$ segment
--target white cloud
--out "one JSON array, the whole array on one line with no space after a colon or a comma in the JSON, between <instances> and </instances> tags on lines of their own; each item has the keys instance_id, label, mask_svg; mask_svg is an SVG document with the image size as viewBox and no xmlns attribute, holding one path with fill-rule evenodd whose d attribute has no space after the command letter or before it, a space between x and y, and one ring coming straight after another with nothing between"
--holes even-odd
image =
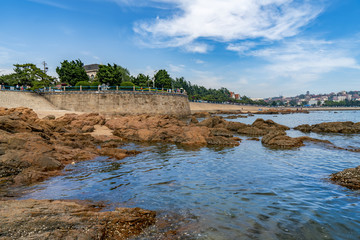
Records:
<instances>
[{"instance_id":1,"label":"white cloud","mask_svg":"<svg viewBox=\"0 0 360 240\"><path fill-rule=\"evenodd\" d=\"M198 53L206 53L212 49L212 47L206 44L200 43L192 43L185 45L185 50L189 52Z\"/></svg>"},{"instance_id":2,"label":"white cloud","mask_svg":"<svg viewBox=\"0 0 360 240\"><path fill-rule=\"evenodd\" d=\"M195 70L192 70L192 73L189 79L192 84L196 84L200 86L204 86L207 88L213 88L217 89L223 87L224 87L224 81L223 77L220 77L216 75L212 72Z\"/></svg>"},{"instance_id":3,"label":"white cloud","mask_svg":"<svg viewBox=\"0 0 360 240\"><path fill-rule=\"evenodd\" d=\"M200 64L204 64L205 62L204 61L199 59L195 59L195 63Z\"/></svg>"},{"instance_id":4,"label":"white cloud","mask_svg":"<svg viewBox=\"0 0 360 240\"><path fill-rule=\"evenodd\" d=\"M277 47L267 48L251 52L250 54L264 59L269 62L264 69L273 78L285 77L303 83L319 79L322 74L327 73L342 68L356 69L360 70L360 66L359 64L353 55L351 48L347 48L347 44L343 42L339 43L321 40L303 40L299 39L297 40L287 41Z\"/></svg>"},{"instance_id":5,"label":"white cloud","mask_svg":"<svg viewBox=\"0 0 360 240\"><path fill-rule=\"evenodd\" d=\"M169 69L172 73L173 72L179 73L183 71L185 67L185 65L177 65L169 64Z\"/></svg>"},{"instance_id":6,"label":"white cloud","mask_svg":"<svg viewBox=\"0 0 360 240\"><path fill-rule=\"evenodd\" d=\"M322 10L320 6L307 0L263 0L259 1L249 0L172 0L155 1L155 2L170 3L179 11L168 18L158 18L150 22L139 22L135 24L134 31L142 35L146 39L151 41L152 46L159 47L175 47L199 44L200 39L210 39L214 41L229 42L247 39L256 39L277 40L296 35L300 30L300 28L306 25L320 14ZM195 52L204 52L209 51L203 46ZM228 46L230 49L237 46Z\"/></svg>"},{"instance_id":7,"label":"white cloud","mask_svg":"<svg viewBox=\"0 0 360 240\"><path fill-rule=\"evenodd\" d=\"M1 75L5 75L9 74L14 73L13 69L0 69L0 77Z\"/></svg>"}]
</instances>

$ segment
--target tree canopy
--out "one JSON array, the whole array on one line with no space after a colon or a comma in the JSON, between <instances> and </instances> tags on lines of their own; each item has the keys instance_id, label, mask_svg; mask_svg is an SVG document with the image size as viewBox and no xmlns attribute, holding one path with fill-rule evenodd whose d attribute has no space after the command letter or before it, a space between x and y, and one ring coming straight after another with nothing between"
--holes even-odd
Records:
<instances>
[{"instance_id":1,"label":"tree canopy","mask_svg":"<svg viewBox=\"0 0 360 240\"><path fill-rule=\"evenodd\" d=\"M38 88L50 86L51 83L55 81L55 78L48 75L34 64L30 63L25 63L27 64L14 64L14 73L6 75L0 76L0 82L5 84L8 85L17 85L28 86Z\"/></svg>"},{"instance_id":2,"label":"tree canopy","mask_svg":"<svg viewBox=\"0 0 360 240\"><path fill-rule=\"evenodd\" d=\"M129 82L130 80L130 73L127 69L115 64L111 65L110 64L106 65L100 65L98 71L96 75L96 80L100 82L105 84L109 84L111 86L115 86L119 85L123 82Z\"/></svg>"},{"instance_id":3,"label":"tree canopy","mask_svg":"<svg viewBox=\"0 0 360 240\"><path fill-rule=\"evenodd\" d=\"M59 76L60 80L64 83L68 83L70 85L75 86L77 82L82 81L89 81L89 78L84 68L84 64L79 59L77 60L73 60L69 62L69 61L65 60L61 62L61 66L56 68L56 71Z\"/></svg>"},{"instance_id":4,"label":"tree canopy","mask_svg":"<svg viewBox=\"0 0 360 240\"><path fill-rule=\"evenodd\" d=\"M157 72L154 77L155 79L155 87L158 88L171 88L172 86L172 78L171 80L170 76L166 70L162 69L158 71Z\"/></svg>"},{"instance_id":5,"label":"tree canopy","mask_svg":"<svg viewBox=\"0 0 360 240\"><path fill-rule=\"evenodd\" d=\"M145 87L150 86L150 81L151 81L149 76L147 75L143 75L145 74L139 73L137 77L133 79L133 83L137 86L141 87Z\"/></svg>"}]
</instances>

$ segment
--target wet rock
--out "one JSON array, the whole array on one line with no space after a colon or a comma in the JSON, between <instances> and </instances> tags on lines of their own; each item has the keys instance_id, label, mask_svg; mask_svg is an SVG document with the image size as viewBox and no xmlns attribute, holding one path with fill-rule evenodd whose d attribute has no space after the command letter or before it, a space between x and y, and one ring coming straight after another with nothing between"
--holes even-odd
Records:
<instances>
[{"instance_id":1,"label":"wet rock","mask_svg":"<svg viewBox=\"0 0 360 240\"><path fill-rule=\"evenodd\" d=\"M274 148L281 148L286 149L295 148L303 146L303 141L300 139L296 138L292 138L286 135L287 134L283 131L271 131L262 138L261 142L265 145Z\"/></svg>"},{"instance_id":2,"label":"wet rock","mask_svg":"<svg viewBox=\"0 0 360 240\"><path fill-rule=\"evenodd\" d=\"M212 128L210 131L213 136L218 136L229 137L233 137L233 136L232 132L224 128Z\"/></svg>"},{"instance_id":3,"label":"wet rock","mask_svg":"<svg viewBox=\"0 0 360 240\"><path fill-rule=\"evenodd\" d=\"M294 128L295 130L299 130L299 131L307 133L311 132L312 127L308 124L302 124L304 125L300 125Z\"/></svg>"},{"instance_id":4,"label":"wet rock","mask_svg":"<svg viewBox=\"0 0 360 240\"><path fill-rule=\"evenodd\" d=\"M306 124L297 126L294 129L304 132L326 133L340 133L349 134L360 133L360 122L356 123L349 121L345 121L347 122L328 122L317 124L311 125L311 126Z\"/></svg>"},{"instance_id":5,"label":"wet rock","mask_svg":"<svg viewBox=\"0 0 360 240\"><path fill-rule=\"evenodd\" d=\"M145 210L137 208L118 208L111 212L106 212L100 211L103 207L102 205L77 201L73 201L31 200L16 200L0 201L0 209L1 215L0 222L2 239L126 239L140 233L149 226L155 223L156 212Z\"/></svg>"},{"instance_id":6,"label":"wet rock","mask_svg":"<svg viewBox=\"0 0 360 240\"><path fill-rule=\"evenodd\" d=\"M289 127L273 122L275 121L270 120L256 119L252 125L250 126L254 127L258 127L257 128L265 130L269 132L270 131L276 130L281 131L285 131L290 129Z\"/></svg>"},{"instance_id":7,"label":"wet rock","mask_svg":"<svg viewBox=\"0 0 360 240\"><path fill-rule=\"evenodd\" d=\"M106 147L98 150L99 155L104 156L108 156L115 159L119 160L131 155L136 155L142 152L134 150L128 150L113 148Z\"/></svg>"},{"instance_id":8,"label":"wet rock","mask_svg":"<svg viewBox=\"0 0 360 240\"><path fill-rule=\"evenodd\" d=\"M237 132L240 129L247 127L248 125L243 123L237 122L233 122L229 121L231 122L226 122L225 127L227 129L231 131Z\"/></svg>"},{"instance_id":9,"label":"wet rock","mask_svg":"<svg viewBox=\"0 0 360 240\"><path fill-rule=\"evenodd\" d=\"M227 119L232 119L243 118L247 118L247 116L241 115L231 115L233 116L228 116L224 118Z\"/></svg>"},{"instance_id":10,"label":"wet rock","mask_svg":"<svg viewBox=\"0 0 360 240\"><path fill-rule=\"evenodd\" d=\"M207 144L212 145L234 146L238 146L239 144L240 143L230 138L227 138L219 136L213 136L215 137L210 137L206 138L206 140Z\"/></svg>"},{"instance_id":11,"label":"wet rock","mask_svg":"<svg viewBox=\"0 0 360 240\"><path fill-rule=\"evenodd\" d=\"M239 129L237 132L237 133L248 136L261 136L265 135L268 131L252 126L247 126L247 127Z\"/></svg>"},{"instance_id":12,"label":"wet rock","mask_svg":"<svg viewBox=\"0 0 360 240\"><path fill-rule=\"evenodd\" d=\"M337 184L348 188L354 190L359 190L360 188L360 166L358 166L358 167L346 169L337 173L332 174L330 175L330 179Z\"/></svg>"},{"instance_id":13,"label":"wet rock","mask_svg":"<svg viewBox=\"0 0 360 240\"><path fill-rule=\"evenodd\" d=\"M212 115L208 112L198 112L194 113L191 115L197 118L207 118L211 116Z\"/></svg>"},{"instance_id":14,"label":"wet rock","mask_svg":"<svg viewBox=\"0 0 360 240\"><path fill-rule=\"evenodd\" d=\"M199 122L195 116L191 116L190 121L190 123L196 124L199 123Z\"/></svg>"},{"instance_id":15,"label":"wet rock","mask_svg":"<svg viewBox=\"0 0 360 240\"><path fill-rule=\"evenodd\" d=\"M213 128L219 125L220 124L225 124L226 121L221 117L217 116L213 117L211 117L204 120L197 125L202 126L204 126L209 128Z\"/></svg>"},{"instance_id":16,"label":"wet rock","mask_svg":"<svg viewBox=\"0 0 360 240\"><path fill-rule=\"evenodd\" d=\"M170 116L156 116L141 115L137 116L125 116L120 118L116 118L108 120L105 125L114 130L113 134L125 140L144 142L159 142L178 143L186 145L191 145L204 146L208 144L207 138L214 137L217 135L232 137L232 134L224 128L226 121L220 117L216 117L208 118L196 125L192 124L188 125L186 122ZM223 130L212 130L212 127L221 128ZM228 141L230 145L234 144L230 141ZM226 143L223 140L221 144ZM216 143L216 141L212 141L212 143Z\"/></svg>"},{"instance_id":17,"label":"wet rock","mask_svg":"<svg viewBox=\"0 0 360 240\"><path fill-rule=\"evenodd\" d=\"M253 141L260 141L260 139L255 137L251 137L253 138L249 138L246 140Z\"/></svg>"}]
</instances>

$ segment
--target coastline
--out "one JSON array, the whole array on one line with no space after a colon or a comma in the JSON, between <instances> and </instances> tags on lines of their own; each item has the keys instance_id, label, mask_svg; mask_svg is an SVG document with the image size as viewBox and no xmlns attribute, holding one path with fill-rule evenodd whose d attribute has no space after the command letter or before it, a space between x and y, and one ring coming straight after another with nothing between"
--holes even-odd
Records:
<instances>
[{"instance_id":1,"label":"coastline","mask_svg":"<svg viewBox=\"0 0 360 240\"><path fill-rule=\"evenodd\" d=\"M266 110L272 109L281 110L289 109L292 110L300 109L301 108L291 107L275 107L277 108L271 107L256 106L246 105L238 105L222 104L208 103L190 102L190 108L192 113L199 112L210 111L217 111L221 110L232 111L238 111L240 110L244 112L249 112L253 113L259 111L259 109ZM343 111L348 110L346 111L355 110L360 110L360 107L316 107L312 108L302 108L302 110L313 111Z\"/></svg>"}]
</instances>

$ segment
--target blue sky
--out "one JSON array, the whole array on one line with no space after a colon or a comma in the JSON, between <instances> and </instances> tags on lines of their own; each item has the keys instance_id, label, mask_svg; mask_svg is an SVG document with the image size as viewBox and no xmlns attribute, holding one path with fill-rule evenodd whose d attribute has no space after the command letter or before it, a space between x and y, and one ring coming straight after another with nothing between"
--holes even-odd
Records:
<instances>
[{"instance_id":1,"label":"blue sky","mask_svg":"<svg viewBox=\"0 0 360 240\"><path fill-rule=\"evenodd\" d=\"M313 93L326 93L344 90L360 90L360 0L146 0L1 0L0 29L0 74L11 73L14 63L33 63L40 67L42 61L47 61L50 74L56 76L56 67L64 60L81 59L85 64L100 63L115 63L129 69L132 75L142 73L153 75L156 70L167 69L173 78L181 76L195 84L213 88L223 87L249 97L293 96L309 91Z\"/></svg>"}]
</instances>

